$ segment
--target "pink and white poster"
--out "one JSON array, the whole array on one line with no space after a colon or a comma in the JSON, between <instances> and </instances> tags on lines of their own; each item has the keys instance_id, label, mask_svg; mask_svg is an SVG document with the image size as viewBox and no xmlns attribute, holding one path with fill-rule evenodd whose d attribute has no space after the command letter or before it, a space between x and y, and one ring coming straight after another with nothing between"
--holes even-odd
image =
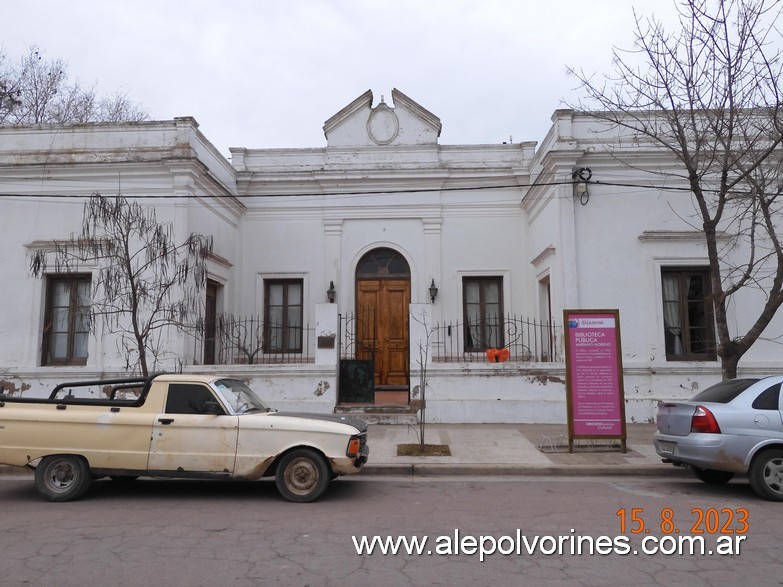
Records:
<instances>
[{"instance_id":1,"label":"pink and white poster","mask_svg":"<svg viewBox=\"0 0 783 587\"><path fill-rule=\"evenodd\" d=\"M588 438L605 437L625 438L624 406L619 325L619 313L615 310L599 311L565 310L564 321L566 325L567 383L570 437L584 437Z\"/></svg>"}]
</instances>

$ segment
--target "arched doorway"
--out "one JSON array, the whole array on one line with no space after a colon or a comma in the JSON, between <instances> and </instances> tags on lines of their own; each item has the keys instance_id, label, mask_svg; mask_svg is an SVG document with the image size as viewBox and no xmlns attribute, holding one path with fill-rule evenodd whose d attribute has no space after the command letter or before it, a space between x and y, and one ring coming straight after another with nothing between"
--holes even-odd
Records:
<instances>
[{"instance_id":1,"label":"arched doorway","mask_svg":"<svg viewBox=\"0 0 783 587\"><path fill-rule=\"evenodd\" d=\"M408 263L402 255L390 248L378 248L367 253L358 262L356 273L357 358L374 361L375 403L408 403L409 369L409 342L408 319L410 300L410 269Z\"/></svg>"}]
</instances>

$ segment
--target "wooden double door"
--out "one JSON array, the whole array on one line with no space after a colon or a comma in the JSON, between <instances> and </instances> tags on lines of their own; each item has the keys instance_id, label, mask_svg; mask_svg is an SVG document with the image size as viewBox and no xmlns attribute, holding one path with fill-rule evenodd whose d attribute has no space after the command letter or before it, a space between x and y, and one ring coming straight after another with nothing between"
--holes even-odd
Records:
<instances>
[{"instance_id":1,"label":"wooden double door","mask_svg":"<svg viewBox=\"0 0 783 587\"><path fill-rule=\"evenodd\" d=\"M374 360L375 370L375 386L377 390L407 390L409 382L409 331L410 279L359 279L357 283L357 359Z\"/></svg>"}]
</instances>

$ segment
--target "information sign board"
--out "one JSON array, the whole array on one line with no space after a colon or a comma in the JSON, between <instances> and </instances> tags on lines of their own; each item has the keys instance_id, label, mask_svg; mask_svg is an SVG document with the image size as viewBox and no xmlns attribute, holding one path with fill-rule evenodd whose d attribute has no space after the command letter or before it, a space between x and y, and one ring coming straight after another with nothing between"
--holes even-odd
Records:
<instances>
[{"instance_id":1,"label":"information sign board","mask_svg":"<svg viewBox=\"0 0 783 587\"><path fill-rule=\"evenodd\" d=\"M573 452L574 439L621 439L623 453L627 451L619 310L564 310L566 358L566 378L569 442L569 452Z\"/></svg>"}]
</instances>

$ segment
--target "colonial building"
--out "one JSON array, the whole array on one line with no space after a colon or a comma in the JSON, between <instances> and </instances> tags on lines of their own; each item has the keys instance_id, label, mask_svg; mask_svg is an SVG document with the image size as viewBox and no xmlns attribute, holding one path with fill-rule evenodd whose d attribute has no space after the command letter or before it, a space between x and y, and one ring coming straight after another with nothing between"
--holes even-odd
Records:
<instances>
[{"instance_id":1,"label":"colonial building","mask_svg":"<svg viewBox=\"0 0 783 587\"><path fill-rule=\"evenodd\" d=\"M427 420L445 422L560 422L566 418L562 320L563 309L619 309L621 321L627 419L650 420L656 400L686 396L721 377L715 353L715 332L708 303L707 255L702 234L692 225L693 209L688 192L672 191L651 173L674 164L665 154L571 111L556 111L544 142L486 145L440 145L441 120L396 89L387 103L366 92L324 123L326 147L291 149L231 148L231 161L225 160L201 133L192 117L159 122L0 128L0 261L7 284L0 291L0 380L15 393L40 394L59 381L122 375L127 367L113 339L74 320L89 297L92 266L65 274L49 268L43 278L30 277L31 255L80 230L85 196L122 194L155 208L160 221L171 221L180 241L193 231L215 238L204 302L206 330L200 335L177 333L168 341L169 355L157 368L228 371L244 378L275 408L328 412L346 406L406 406L420 395L426 378ZM743 373L761 374L780 369L774 344L761 340L740 364ZM751 292L731 308L733 321L741 331L760 302ZM507 362L489 362L488 349L509 349Z\"/></svg>"}]
</instances>

